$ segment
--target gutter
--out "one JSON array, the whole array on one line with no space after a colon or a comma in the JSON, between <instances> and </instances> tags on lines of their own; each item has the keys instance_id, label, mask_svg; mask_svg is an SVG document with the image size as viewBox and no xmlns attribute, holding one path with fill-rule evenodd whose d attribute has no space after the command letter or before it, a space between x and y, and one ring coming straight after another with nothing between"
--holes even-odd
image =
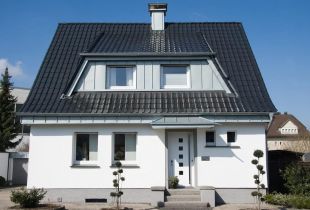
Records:
<instances>
[{"instance_id":1,"label":"gutter","mask_svg":"<svg viewBox=\"0 0 310 210\"><path fill-rule=\"evenodd\" d=\"M129 117L136 116L175 116L179 117L196 116L228 116L239 116L253 116L271 115L269 114L274 112L245 112L237 113L239 112L215 113L207 113L203 112L197 113L157 113L159 114L151 113L134 113L130 114L126 113L39 113L23 112L19 112L18 111L17 116L34 116L43 117L47 116L56 117L62 117L66 116L73 117L77 116L90 117L94 117L98 116L102 117L107 116L123 116L121 117L127 116L131 116Z\"/></svg>"}]
</instances>

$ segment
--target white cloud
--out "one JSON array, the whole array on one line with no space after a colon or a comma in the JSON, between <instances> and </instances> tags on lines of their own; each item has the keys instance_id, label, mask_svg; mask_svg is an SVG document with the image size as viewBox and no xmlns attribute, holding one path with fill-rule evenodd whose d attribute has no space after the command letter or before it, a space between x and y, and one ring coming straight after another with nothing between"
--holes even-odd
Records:
<instances>
[{"instance_id":1,"label":"white cloud","mask_svg":"<svg viewBox=\"0 0 310 210\"><path fill-rule=\"evenodd\" d=\"M15 64L11 64L8 60L9 59L1 58L0 59L0 73L2 74L5 70L6 66L8 68L9 72L10 75L15 77L22 76L23 76L23 71L22 66L21 68L22 63L21 61L17 61Z\"/></svg>"}]
</instances>

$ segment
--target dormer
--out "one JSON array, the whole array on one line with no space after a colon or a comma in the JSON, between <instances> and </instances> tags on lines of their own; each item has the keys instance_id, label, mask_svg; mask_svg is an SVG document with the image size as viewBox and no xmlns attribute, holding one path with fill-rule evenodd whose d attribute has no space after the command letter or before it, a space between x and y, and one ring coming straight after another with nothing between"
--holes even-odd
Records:
<instances>
[{"instance_id":1,"label":"dormer","mask_svg":"<svg viewBox=\"0 0 310 210\"><path fill-rule=\"evenodd\" d=\"M222 91L228 93L228 94L233 93L233 88L229 81L215 62L217 61L208 58L203 58L200 60L191 60L190 58L187 60L176 60L168 61L164 59L155 61L150 58L146 61L134 60L136 61L123 60L107 61L103 58L97 58L95 60L91 59L86 59L80 69L67 94L70 96L73 92L86 91L143 91L165 91L169 90L186 91L195 90Z\"/></svg>"},{"instance_id":2,"label":"dormer","mask_svg":"<svg viewBox=\"0 0 310 210\"><path fill-rule=\"evenodd\" d=\"M297 135L298 133L298 126L296 126L293 122L289 120L289 121L286 122L283 126L279 128L280 133L284 135Z\"/></svg>"}]
</instances>

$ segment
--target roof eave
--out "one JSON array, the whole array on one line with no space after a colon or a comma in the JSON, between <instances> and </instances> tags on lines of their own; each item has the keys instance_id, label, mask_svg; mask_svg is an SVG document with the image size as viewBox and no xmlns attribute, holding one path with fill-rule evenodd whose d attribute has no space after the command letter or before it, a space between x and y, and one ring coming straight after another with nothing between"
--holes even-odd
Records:
<instances>
[{"instance_id":1,"label":"roof eave","mask_svg":"<svg viewBox=\"0 0 310 210\"><path fill-rule=\"evenodd\" d=\"M227 115L232 116L230 115L249 116L264 116L268 115L273 112L229 112L213 113L209 112L185 113L40 113L22 112L18 112L17 115L20 116L34 116L38 117L53 116L57 117L74 116L94 117L97 116L206 116L204 115L213 116L222 116Z\"/></svg>"},{"instance_id":2,"label":"roof eave","mask_svg":"<svg viewBox=\"0 0 310 210\"><path fill-rule=\"evenodd\" d=\"M142 53L136 52L116 53L90 53L84 52L79 54L82 56L87 57L207 57L213 57L217 54L213 52L186 52L168 53L157 53L149 52L151 53L145 52L140 52Z\"/></svg>"}]
</instances>

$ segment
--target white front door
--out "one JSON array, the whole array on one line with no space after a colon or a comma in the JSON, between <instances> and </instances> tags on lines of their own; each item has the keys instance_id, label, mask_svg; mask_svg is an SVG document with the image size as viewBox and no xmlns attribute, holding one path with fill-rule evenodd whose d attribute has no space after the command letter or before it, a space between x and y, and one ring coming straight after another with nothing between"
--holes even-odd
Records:
<instances>
[{"instance_id":1,"label":"white front door","mask_svg":"<svg viewBox=\"0 0 310 210\"><path fill-rule=\"evenodd\" d=\"M190 144L191 133L187 132L168 132L168 168L169 172L168 173L169 177L172 176L177 176L179 179L179 185L182 186L190 186L190 160L191 156L190 151L191 151Z\"/></svg>"}]
</instances>

